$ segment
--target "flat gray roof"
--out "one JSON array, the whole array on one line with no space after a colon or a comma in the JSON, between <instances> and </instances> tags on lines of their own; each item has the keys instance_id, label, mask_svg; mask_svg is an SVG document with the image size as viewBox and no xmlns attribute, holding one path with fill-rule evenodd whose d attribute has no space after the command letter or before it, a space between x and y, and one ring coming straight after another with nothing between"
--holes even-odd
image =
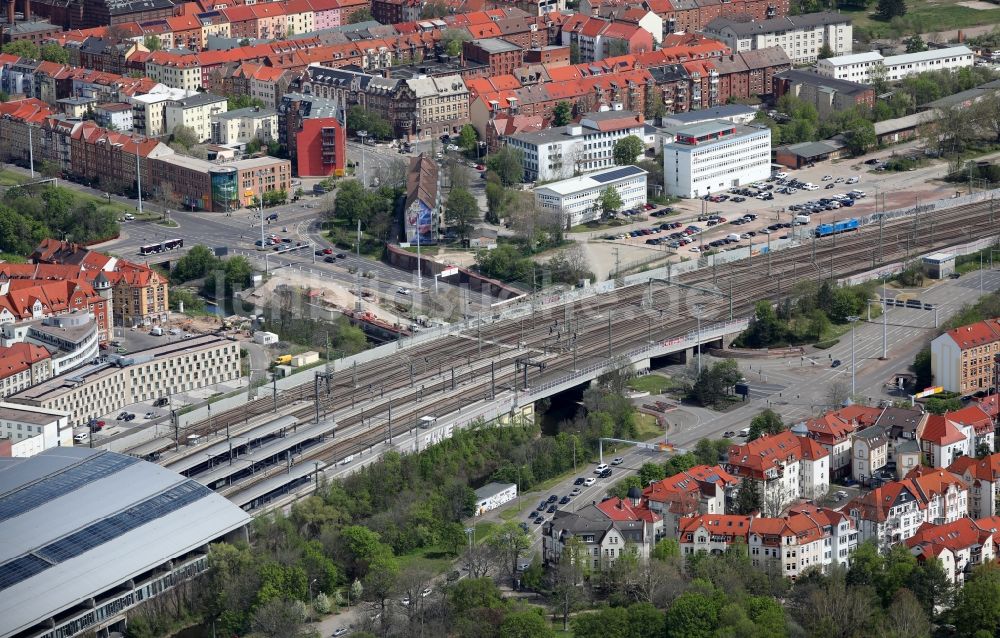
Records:
<instances>
[{"instance_id":1,"label":"flat gray roof","mask_svg":"<svg viewBox=\"0 0 1000 638\"><path fill-rule=\"evenodd\" d=\"M498 53L521 50L521 47L520 47L500 38L486 38L473 41L475 44L488 53Z\"/></svg>"},{"instance_id":2,"label":"flat gray roof","mask_svg":"<svg viewBox=\"0 0 1000 638\"><path fill-rule=\"evenodd\" d=\"M707 119L723 119L740 115L745 115L756 114L757 110L748 106L736 104L730 105L721 105L705 109L673 114L664 117L665 120L682 124L695 123L703 121Z\"/></svg>"},{"instance_id":3,"label":"flat gray roof","mask_svg":"<svg viewBox=\"0 0 1000 638\"><path fill-rule=\"evenodd\" d=\"M33 457L0 459L0 559L0 615L4 620L4 636L27 630L175 559L194 552L208 543L246 525L251 520L245 512L214 492L165 468L132 457L88 448L54 447Z\"/></svg>"},{"instance_id":4,"label":"flat gray roof","mask_svg":"<svg viewBox=\"0 0 1000 638\"><path fill-rule=\"evenodd\" d=\"M277 114L276 109L253 107L244 108L211 115L214 120L228 120L246 117L257 117L261 118L265 117L276 116Z\"/></svg>"},{"instance_id":5,"label":"flat gray roof","mask_svg":"<svg viewBox=\"0 0 1000 638\"><path fill-rule=\"evenodd\" d=\"M49 413L17 408L9 404L4 404L0 406L0 420L8 420L39 425L42 425L56 421L60 418L60 416Z\"/></svg>"},{"instance_id":6,"label":"flat gray roof","mask_svg":"<svg viewBox=\"0 0 1000 638\"><path fill-rule=\"evenodd\" d=\"M517 485L513 484L508 484L493 482L485 485L475 491L477 499L483 499L495 496Z\"/></svg>"}]
</instances>

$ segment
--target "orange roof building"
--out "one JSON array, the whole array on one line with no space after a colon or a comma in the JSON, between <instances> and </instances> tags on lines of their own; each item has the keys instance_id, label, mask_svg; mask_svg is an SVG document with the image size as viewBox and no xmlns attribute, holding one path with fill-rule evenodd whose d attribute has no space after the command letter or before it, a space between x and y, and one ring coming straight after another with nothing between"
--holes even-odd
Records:
<instances>
[{"instance_id":1,"label":"orange roof building","mask_svg":"<svg viewBox=\"0 0 1000 638\"><path fill-rule=\"evenodd\" d=\"M990 319L949 330L931 341L931 367L934 383L946 391L969 395L994 386L996 381L996 357L1000 355L1000 319Z\"/></svg>"}]
</instances>

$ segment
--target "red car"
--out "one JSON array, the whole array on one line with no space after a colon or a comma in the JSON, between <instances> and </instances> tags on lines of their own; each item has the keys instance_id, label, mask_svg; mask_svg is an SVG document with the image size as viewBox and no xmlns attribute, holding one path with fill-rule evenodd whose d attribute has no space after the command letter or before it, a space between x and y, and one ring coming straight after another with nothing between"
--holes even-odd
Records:
<instances>
[{"instance_id":1,"label":"red car","mask_svg":"<svg viewBox=\"0 0 1000 638\"><path fill-rule=\"evenodd\" d=\"M476 166L476 170L480 171L484 171L485 169L485 165L481 164L477 164Z\"/></svg>"},{"instance_id":2,"label":"red car","mask_svg":"<svg viewBox=\"0 0 1000 638\"><path fill-rule=\"evenodd\" d=\"M323 250L323 254L328 255L332 254L333 252L334 251L330 248L327 248Z\"/></svg>"}]
</instances>

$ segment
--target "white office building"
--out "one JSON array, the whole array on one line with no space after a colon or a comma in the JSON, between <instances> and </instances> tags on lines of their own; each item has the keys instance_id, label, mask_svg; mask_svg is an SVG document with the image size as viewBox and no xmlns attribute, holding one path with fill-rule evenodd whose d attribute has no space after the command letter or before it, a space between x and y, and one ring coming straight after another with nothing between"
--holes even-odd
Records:
<instances>
[{"instance_id":1,"label":"white office building","mask_svg":"<svg viewBox=\"0 0 1000 638\"><path fill-rule=\"evenodd\" d=\"M517 485L493 482L485 485L475 491L476 498L475 511L475 516L480 516L509 502L517 497Z\"/></svg>"},{"instance_id":2,"label":"white office building","mask_svg":"<svg viewBox=\"0 0 1000 638\"><path fill-rule=\"evenodd\" d=\"M646 203L647 187L647 171L633 165L609 168L538 187L534 191L537 206L542 209L559 211L568 216L568 224L574 225L600 219L602 214L601 199L604 192L610 188L615 188L623 204L618 210L625 210L641 206Z\"/></svg>"},{"instance_id":3,"label":"white office building","mask_svg":"<svg viewBox=\"0 0 1000 638\"><path fill-rule=\"evenodd\" d=\"M11 457L30 457L52 447L73 446L73 429L69 421L71 415L67 412L40 408L5 402L0 402L0 440L7 439L11 442Z\"/></svg>"},{"instance_id":4,"label":"white office building","mask_svg":"<svg viewBox=\"0 0 1000 638\"><path fill-rule=\"evenodd\" d=\"M506 138L507 145L523 151L525 179L529 181L545 181L569 178L577 174L608 168L614 166L613 149L616 142L630 134L644 140L644 119L642 114L629 111L612 110L586 114L578 124L552 128L540 131L514 134Z\"/></svg>"},{"instance_id":5,"label":"white office building","mask_svg":"<svg viewBox=\"0 0 1000 638\"><path fill-rule=\"evenodd\" d=\"M709 23L703 32L724 42L736 53L778 46L782 48L794 63L815 62L824 45L829 47L836 56L852 52L853 32L850 17L830 12L813 13L762 20L740 21L725 17L719 17Z\"/></svg>"},{"instance_id":6,"label":"white office building","mask_svg":"<svg viewBox=\"0 0 1000 638\"><path fill-rule=\"evenodd\" d=\"M939 70L952 70L974 66L974 53L967 47L961 46L939 49L931 49L923 52L884 57L877 52L868 52L822 59L817 62L816 70L820 75L867 84L871 81L874 73L883 73L887 81L897 81L914 74Z\"/></svg>"},{"instance_id":7,"label":"white office building","mask_svg":"<svg viewBox=\"0 0 1000 638\"><path fill-rule=\"evenodd\" d=\"M674 142L664 145L664 186L667 194L683 198L701 197L708 194L724 192L730 188L763 180L770 176L771 132L768 127L744 126L721 120L715 120L675 130Z\"/></svg>"}]
</instances>

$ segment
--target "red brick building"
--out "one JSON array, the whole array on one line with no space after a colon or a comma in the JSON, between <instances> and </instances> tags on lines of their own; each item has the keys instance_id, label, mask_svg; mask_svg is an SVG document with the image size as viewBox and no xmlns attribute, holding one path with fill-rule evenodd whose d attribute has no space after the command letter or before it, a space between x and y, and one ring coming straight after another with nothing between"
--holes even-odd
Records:
<instances>
[{"instance_id":1,"label":"red brick building","mask_svg":"<svg viewBox=\"0 0 1000 638\"><path fill-rule=\"evenodd\" d=\"M336 118L311 118L302 120L302 128L296 135L296 169L299 177L323 177L333 175L342 176L344 170L346 149L346 131Z\"/></svg>"},{"instance_id":2,"label":"red brick building","mask_svg":"<svg viewBox=\"0 0 1000 638\"><path fill-rule=\"evenodd\" d=\"M488 38L479 40L463 42L463 62L470 61L488 65L491 76L512 74L513 70L521 66L524 62L523 49L503 39L497 38Z\"/></svg>"},{"instance_id":3,"label":"red brick building","mask_svg":"<svg viewBox=\"0 0 1000 638\"><path fill-rule=\"evenodd\" d=\"M530 49L523 51L523 60L525 64L546 64L554 66L564 66L570 64L570 50L569 46L555 45L546 46Z\"/></svg>"}]
</instances>

